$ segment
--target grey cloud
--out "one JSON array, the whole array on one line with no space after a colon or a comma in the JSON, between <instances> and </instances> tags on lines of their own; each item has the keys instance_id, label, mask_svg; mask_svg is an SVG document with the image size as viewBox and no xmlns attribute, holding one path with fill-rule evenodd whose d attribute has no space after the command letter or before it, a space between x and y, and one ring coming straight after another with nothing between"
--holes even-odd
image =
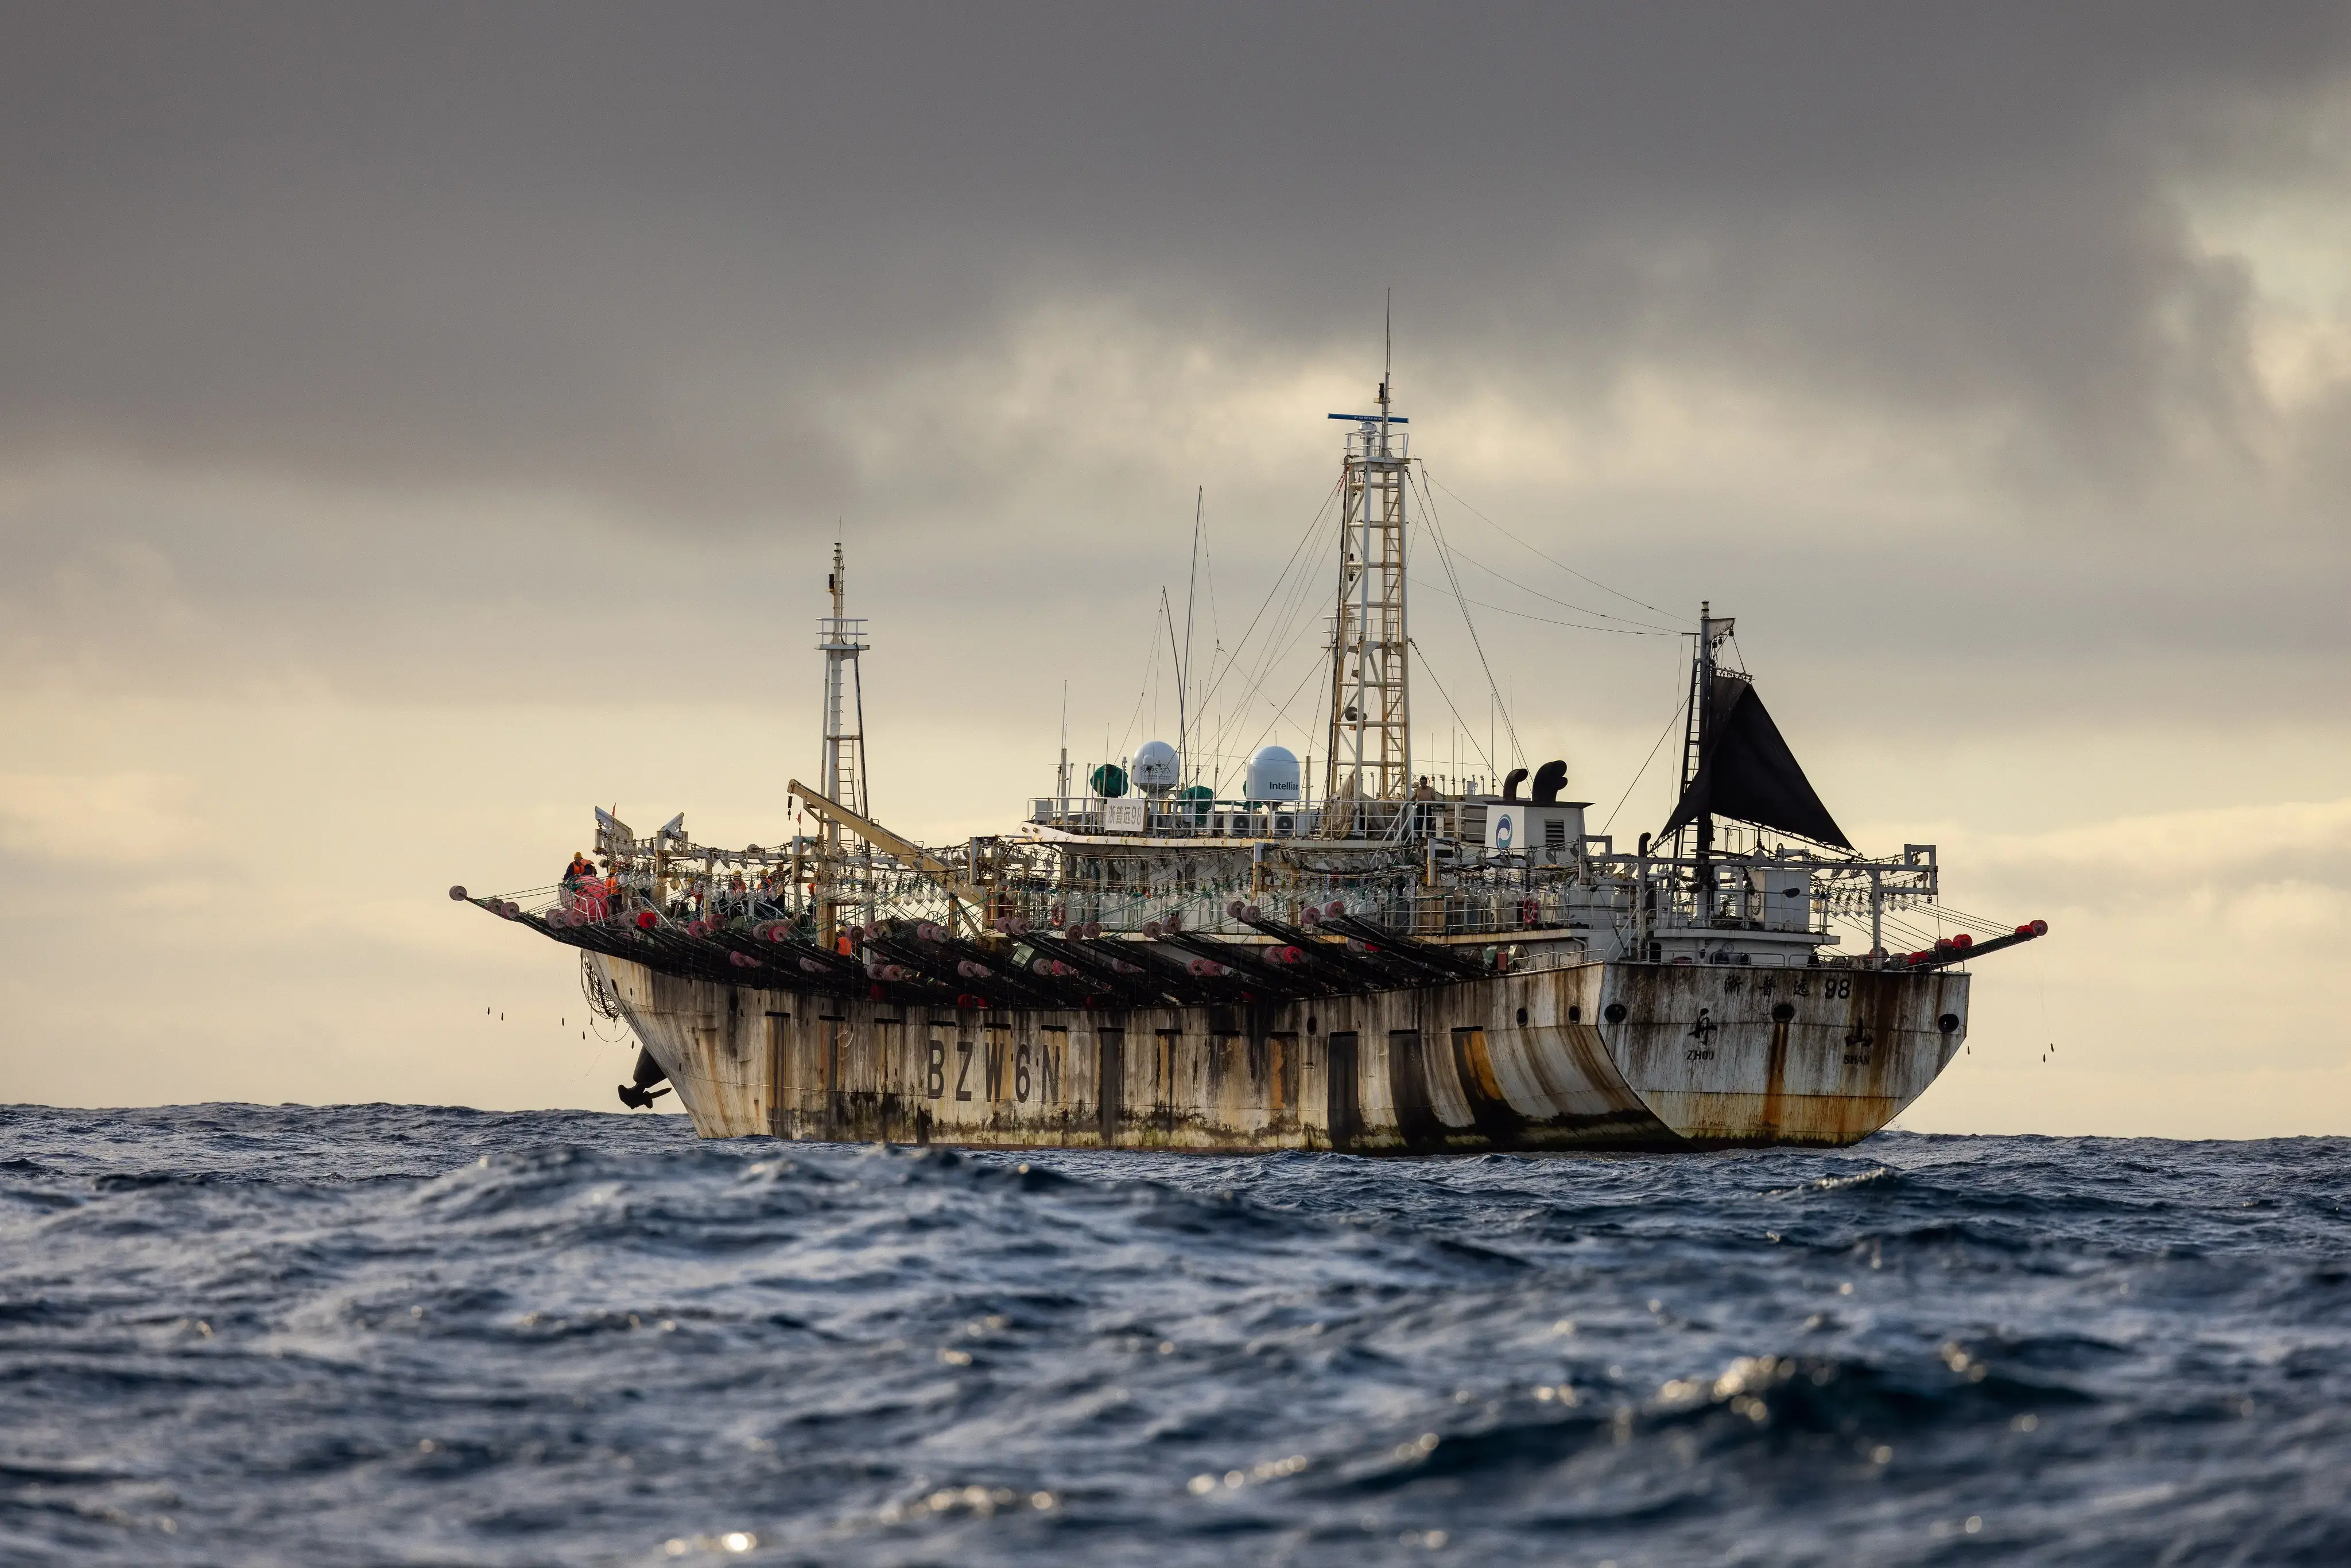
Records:
<instances>
[{"instance_id":1,"label":"grey cloud","mask_svg":"<svg viewBox=\"0 0 2351 1568\"><path fill-rule=\"evenodd\" d=\"M2257 26L2224 7L1718 8L1048 7L16 7L0 74L0 451L113 450L174 464L259 467L398 490L501 484L574 490L667 526L743 523L783 488L851 507L872 482L843 446L786 438L851 381L989 348L1037 300L1096 293L1146 299L1168 322L1301 352L1362 340L1381 285L1398 285L1424 387L1496 386L1571 410L1643 362L1693 363L1867 406L2016 413L2022 476L2135 474L2185 422L2223 440L2244 419L2241 278L2194 252L2164 192L2180 172L2291 164L2295 109L2339 89L2349 47L2339 6L2264 7Z\"/></svg>"}]
</instances>

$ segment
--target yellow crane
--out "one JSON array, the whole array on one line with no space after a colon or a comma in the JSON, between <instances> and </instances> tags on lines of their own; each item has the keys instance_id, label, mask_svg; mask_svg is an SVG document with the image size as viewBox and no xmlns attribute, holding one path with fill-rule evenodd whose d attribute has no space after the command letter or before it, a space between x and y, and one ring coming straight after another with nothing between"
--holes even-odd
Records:
<instances>
[{"instance_id":1,"label":"yellow crane","mask_svg":"<svg viewBox=\"0 0 2351 1568\"><path fill-rule=\"evenodd\" d=\"M794 779L787 791L823 819L852 832L907 866L938 883L947 896L950 931L961 921L967 922L976 936L984 925L978 916L961 911L958 901L986 909L987 894L959 877L952 867L918 844L894 833Z\"/></svg>"}]
</instances>

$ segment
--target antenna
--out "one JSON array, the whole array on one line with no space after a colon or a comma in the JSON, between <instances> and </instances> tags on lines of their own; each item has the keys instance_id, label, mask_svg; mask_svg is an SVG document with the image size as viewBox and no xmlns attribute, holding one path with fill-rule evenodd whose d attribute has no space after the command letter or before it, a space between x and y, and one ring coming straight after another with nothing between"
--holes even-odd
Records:
<instances>
[{"instance_id":1,"label":"antenna","mask_svg":"<svg viewBox=\"0 0 2351 1568\"><path fill-rule=\"evenodd\" d=\"M1379 402L1382 412L1384 450L1391 400L1393 346L1393 290L1391 286L1386 291L1384 316L1384 357L1383 378L1379 391Z\"/></svg>"},{"instance_id":2,"label":"antenna","mask_svg":"<svg viewBox=\"0 0 2351 1568\"><path fill-rule=\"evenodd\" d=\"M1182 766L1187 777L1194 771L1186 726L1188 682L1198 567L1199 545L1205 486L1196 488L1196 515L1192 550L1190 584L1187 588L1186 624L1183 654L1177 674L1179 689L1179 751Z\"/></svg>"},{"instance_id":3,"label":"antenna","mask_svg":"<svg viewBox=\"0 0 2351 1568\"><path fill-rule=\"evenodd\" d=\"M846 527L839 517L827 588L830 615L820 618L818 648L825 657L820 789L839 805L861 814L870 811L866 778L860 656L869 644L862 619L846 617L846 574L842 536ZM831 944L840 908L856 905L856 885L843 885L840 826L828 819L822 832L818 918L820 940ZM870 896L872 886L869 876L860 878ZM860 860L870 860L870 846L864 846Z\"/></svg>"},{"instance_id":4,"label":"antenna","mask_svg":"<svg viewBox=\"0 0 2351 1568\"><path fill-rule=\"evenodd\" d=\"M1374 413L1328 415L1360 426L1346 443L1339 487L1341 541L1338 591L1332 625L1332 675L1325 799L1404 800L1410 797L1409 633L1406 615L1405 545L1408 451L1391 428L1409 422L1393 412L1392 288L1384 313L1384 364Z\"/></svg>"}]
</instances>

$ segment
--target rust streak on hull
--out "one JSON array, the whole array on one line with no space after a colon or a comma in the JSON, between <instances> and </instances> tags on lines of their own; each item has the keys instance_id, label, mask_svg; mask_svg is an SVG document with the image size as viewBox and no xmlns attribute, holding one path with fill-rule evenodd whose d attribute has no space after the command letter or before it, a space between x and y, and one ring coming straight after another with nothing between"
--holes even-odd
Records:
<instances>
[{"instance_id":1,"label":"rust streak on hull","mask_svg":"<svg viewBox=\"0 0 2351 1568\"><path fill-rule=\"evenodd\" d=\"M1646 1150L1852 1143L1881 1128L1931 1083L1964 1038L1967 975L1599 962L1431 987L1277 1004L1110 1010L975 1009L837 998L678 977L601 954L593 957L639 1038L667 1073L700 1135L935 1143L998 1147L1113 1147L1243 1151L1335 1148L1393 1155L1489 1151Z\"/></svg>"}]
</instances>

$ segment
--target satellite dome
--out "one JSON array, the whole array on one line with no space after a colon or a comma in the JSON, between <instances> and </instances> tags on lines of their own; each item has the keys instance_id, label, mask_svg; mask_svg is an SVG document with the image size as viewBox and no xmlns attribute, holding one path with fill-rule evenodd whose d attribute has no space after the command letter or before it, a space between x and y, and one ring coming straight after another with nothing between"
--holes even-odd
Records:
<instances>
[{"instance_id":1,"label":"satellite dome","mask_svg":"<svg viewBox=\"0 0 2351 1568\"><path fill-rule=\"evenodd\" d=\"M1132 779L1136 788L1149 795L1163 796L1176 786L1180 778L1180 758L1175 747L1163 741L1152 740L1143 745L1132 758Z\"/></svg>"},{"instance_id":2,"label":"satellite dome","mask_svg":"<svg viewBox=\"0 0 2351 1568\"><path fill-rule=\"evenodd\" d=\"M1258 751L1247 771L1245 798L1252 801L1295 801L1300 797L1300 769L1297 757L1287 748L1277 745L1270 745Z\"/></svg>"}]
</instances>

